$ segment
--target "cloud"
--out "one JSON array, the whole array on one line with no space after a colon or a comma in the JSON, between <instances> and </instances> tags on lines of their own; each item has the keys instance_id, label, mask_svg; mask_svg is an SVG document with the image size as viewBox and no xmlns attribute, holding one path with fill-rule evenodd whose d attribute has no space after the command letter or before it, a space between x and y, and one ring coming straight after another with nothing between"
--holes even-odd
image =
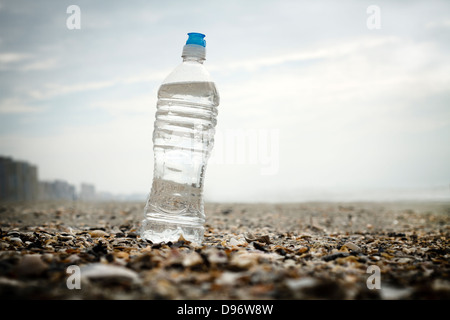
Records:
<instances>
[{"instance_id":1,"label":"cloud","mask_svg":"<svg viewBox=\"0 0 450 320\"><path fill-rule=\"evenodd\" d=\"M426 29L438 29L443 28L445 29L450 28L450 19L444 19L446 20L436 21L432 21L428 22L425 26Z\"/></svg>"},{"instance_id":2,"label":"cloud","mask_svg":"<svg viewBox=\"0 0 450 320\"><path fill-rule=\"evenodd\" d=\"M44 89L32 91L32 96L37 99L49 99L53 97L67 94L88 91L101 89L105 88L110 87L116 84L117 82L113 80L105 80L101 81L97 81L80 83L72 84L48 83L44 84Z\"/></svg>"},{"instance_id":3,"label":"cloud","mask_svg":"<svg viewBox=\"0 0 450 320\"><path fill-rule=\"evenodd\" d=\"M11 52L7 53L0 53L0 69L5 69L8 65L19 62L29 59L29 58L33 56L31 54L23 53L17 53Z\"/></svg>"},{"instance_id":4,"label":"cloud","mask_svg":"<svg viewBox=\"0 0 450 320\"><path fill-rule=\"evenodd\" d=\"M46 107L39 106L35 106L28 104L24 101L18 98L8 98L0 101L0 114L12 114L31 113L42 112L46 110Z\"/></svg>"},{"instance_id":5,"label":"cloud","mask_svg":"<svg viewBox=\"0 0 450 320\"><path fill-rule=\"evenodd\" d=\"M399 42L399 38L392 36L382 36L378 37L367 37L355 38L345 41L341 41L337 43L323 43L319 46L299 49L297 52L288 52L288 53L262 57L259 55L250 59L234 61L227 61L207 66L212 71L217 71L228 72L240 70L250 71L254 72L263 67L274 66L292 62L299 62L319 59L336 58L343 56L349 55L362 49L371 49L397 43Z\"/></svg>"},{"instance_id":6,"label":"cloud","mask_svg":"<svg viewBox=\"0 0 450 320\"><path fill-rule=\"evenodd\" d=\"M32 61L19 67L19 70L24 72L31 71L37 71L48 70L56 67L57 65L57 59L50 58L48 59L37 59L34 61Z\"/></svg>"},{"instance_id":7,"label":"cloud","mask_svg":"<svg viewBox=\"0 0 450 320\"><path fill-rule=\"evenodd\" d=\"M97 80L88 82L68 83L63 83L47 82L42 85L41 88L27 90L26 95L33 99L42 100L50 99L57 96L61 96L74 93L78 93L103 89L113 87L117 85L129 85L153 81L162 79L168 74L167 70L161 71L148 70L146 73L135 75L104 80Z\"/></svg>"},{"instance_id":8,"label":"cloud","mask_svg":"<svg viewBox=\"0 0 450 320\"><path fill-rule=\"evenodd\" d=\"M101 109L107 112L112 115L117 116L124 116L134 114L145 114L153 117L155 111L157 100L156 94L156 90L152 90L149 94L140 95L122 99L106 100L96 101L91 104L91 107L95 109Z\"/></svg>"},{"instance_id":9,"label":"cloud","mask_svg":"<svg viewBox=\"0 0 450 320\"><path fill-rule=\"evenodd\" d=\"M9 53L0 53L0 70L16 70L21 72L34 71L39 71L52 69L57 67L57 59L53 58L45 58L38 56L34 54L24 53L11 52Z\"/></svg>"}]
</instances>

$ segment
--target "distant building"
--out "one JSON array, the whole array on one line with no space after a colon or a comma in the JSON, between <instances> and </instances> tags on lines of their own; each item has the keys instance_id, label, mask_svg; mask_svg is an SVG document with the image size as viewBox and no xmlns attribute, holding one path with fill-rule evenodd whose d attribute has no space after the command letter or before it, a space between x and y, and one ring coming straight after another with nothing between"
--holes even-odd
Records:
<instances>
[{"instance_id":1,"label":"distant building","mask_svg":"<svg viewBox=\"0 0 450 320\"><path fill-rule=\"evenodd\" d=\"M38 199L38 194L39 188L37 167L22 161L16 161L9 157L0 157L0 200L5 201L34 201Z\"/></svg>"},{"instance_id":2,"label":"distant building","mask_svg":"<svg viewBox=\"0 0 450 320\"><path fill-rule=\"evenodd\" d=\"M79 196L80 200L85 201L92 201L96 200L96 193L95 186L91 184L86 183L82 183L81 186Z\"/></svg>"},{"instance_id":3,"label":"distant building","mask_svg":"<svg viewBox=\"0 0 450 320\"><path fill-rule=\"evenodd\" d=\"M75 187L67 182L62 180L56 180L54 181L43 181L39 182L39 200L47 201L52 200L76 200L76 192Z\"/></svg>"},{"instance_id":4,"label":"distant building","mask_svg":"<svg viewBox=\"0 0 450 320\"><path fill-rule=\"evenodd\" d=\"M65 200L73 201L78 198L83 201L94 201L100 199L93 184L83 183L81 185L80 192L77 194L75 186L63 180L43 181L38 181L38 171L37 167L26 162L22 161L16 161L9 157L0 156L0 201L9 201L13 202L24 201L42 201Z\"/></svg>"}]
</instances>

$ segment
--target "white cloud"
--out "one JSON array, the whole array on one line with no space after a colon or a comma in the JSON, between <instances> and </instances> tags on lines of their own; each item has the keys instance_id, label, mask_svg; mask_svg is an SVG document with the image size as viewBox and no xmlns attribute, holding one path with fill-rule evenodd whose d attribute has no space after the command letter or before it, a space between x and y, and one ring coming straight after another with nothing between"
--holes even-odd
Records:
<instances>
[{"instance_id":1,"label":"white cloud","mask_svg":"<svg viewBox=\"0 0 450 320\"><path fill-rule=\"evenodd\" d=\"M54 68L57 66L57 59L53 58L43 58L39 56L33 54L25 53L17 53L11 52L9 53L0 53L0 70L16 70L24 72L31 71L35 71L46 70Z\"/></svg>"},{"instance_id":2,"label":"white cloud","mask_svg":"<svg viewBox=\"0 0 450 320\"><path fill-rule=\"evenodd\" d=\"M56 67L57 65L57 60L52 58L48 58L50 59L42 59L44 60L39 59L35 59L35 61L30 62L21 66L19 69L21 71L25 71L23 72L30 71L35 71L48 70Z\"/></svg>"},{"instance_id":3,"label":"white cloud","mask_svg":"<svg viewBox=\"0 0 450 320\"><path fill-rule=\"evenodd\" d=\"M300 49L296 52L290 52L283 54L268 56L263 56L259 55L248 60L232 61L226 61L210 65L207 67L212 71L218 71L227 72L241 70L252 71L256 71L262 67L279 65L290 62L296 62L320 59L335 58L351 54L357 50L366 49L370 49L390 44L398 43L399 39L393 36L383 36L381 37L370 37L354 38L343 42L323 44L312 48L304 48Z\"/></svg>"},{"instance_id":4,"label":"white cloud","mask_svg":"<svg viewBox=\"0 0 450 320\"><path fill-rule=\"evenodd\" d=\"M57 96L62 96L67 94L98 90L101 89L110 88L117 85L128 85L159 80L165 77L168 73L166 70L162 71L158 71L148 70L147 72L137 75L128 76L105 80L97 80L89 82L65 83L46 82L39 88L33 89L29 89L26 93L30 98L38 100L50 99Z\"/></svg>"},{"instance_id":5,"label":"white cloud","mask_svg":"<svg viewBox=\"0 0 450 320\"><path fill-rule=\"evenodd\" d=\"M425 24L425 28L428 29L448 28L450 28L450 19L444 19L446 20L436 21L431 21Z\"/></svg>"},{"instance_id":6,"label":"white cloud","mask_svg":"<svg viewBox=\"0 0 450 320\"><path fill-rule=\"evenodd\" d=\"M402 111L416 99L448 90L450 86L450 62L430 65L430 61L445 61L445 55L438 53L434 46L406 41L390 37L378 39L357 39L345 44L341 50L335 47L324 47L321 51L326 53L320 63L311 65L292 65L291 69L274 68L265 72L260 72L257 77L227 84L222 88L224 92L221 109L228 109L222 104L228 104L235 110L239 110L240 117L233 121L238 121L243 116L248 123L248 117L263 116L268 123L285 116L282 123L299 123L309 124L303 120L320 115L323 120L328 119L356 118L365 115L378 115L382 118L389 115L392 110ZM281 64L288 60L280 58L277 63ZM267 117L275 112L276 116L269 118ZM410 128L414 127L416 123L410 123ZM389 116L384 119L389 122Z\"/></svg>"},{"instance_id":7,"label":"white cloud","mask_svg":"<svg viewBox=\"0 0 450 320\"><path fill-rule=\"evenodd\" d=\"M18 63L31 58L32 56L31 54L23 53L7 52L5 53L0 53L0 70L3 69L9 68L12 64Z\"/></svg>"},{"instance_id":8,"label":"white cloud","mask_svg":"<svg viewBox=\"0 0 450 320\"><path fill-rule=\"evenodd\" d=\"M7 114L33 113L38 112L42 112L47 108L45 107L39 106L35 106L28 104L24 101L18 98L8 98L0 101L0 113Z\"/></svg>"},{"instance_id":9,"label":"white cloud","mask_svg":"<svg viewBox=\"0 0 450 320\"><path fill-rule=\"evenodd\" d=\"M156 109L157 98L156 96L157 94L155 89L152 89L149 94L146 94L124 99L114 100L105 101L105 100L93 102L91 106L95 109L101 109L113 115L118 116L124 116L136 114L143 114L153 117Z\"/></svg>"}]
</instances>

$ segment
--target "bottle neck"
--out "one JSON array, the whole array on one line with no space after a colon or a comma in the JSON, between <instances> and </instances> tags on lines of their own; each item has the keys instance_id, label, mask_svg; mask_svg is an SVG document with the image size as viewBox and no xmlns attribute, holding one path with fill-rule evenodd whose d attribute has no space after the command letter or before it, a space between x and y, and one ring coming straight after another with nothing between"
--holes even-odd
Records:
<instances>
[{"instance_id":1,"label":"bottle neck","mask_svg":"<svg viewBox=\"0 0 450 320\"><path fill-rule=\"evenodd\" d=\"M198 45L190 44L188 44L183 47L182 56L184 62L186 61L197 62L202 64L205 59L206 55L206 52L205 47Z\"/></svg>"},{"instance_id":2,"label":"bottle neck","mask_svg":"<svg viewBox=\"0 0 450 320\"><path fill-rule=\"evenodd\" d=\"M196 62L202 64L206 60L204 59L199 57L191 56L183 56L183 62Z\"/></svg>"}]
</instances>

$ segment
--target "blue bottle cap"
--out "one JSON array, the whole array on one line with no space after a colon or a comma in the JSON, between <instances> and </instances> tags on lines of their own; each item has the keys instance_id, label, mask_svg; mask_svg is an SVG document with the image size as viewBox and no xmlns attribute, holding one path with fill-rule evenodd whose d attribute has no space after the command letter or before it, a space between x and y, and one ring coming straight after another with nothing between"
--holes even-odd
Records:
<instances>
[{"instance_id":1,"label":"blue bottle cap","mask_svg":"<svg viewBox=\"0 0 450 320\"><path fill-rule=\"evenodd\" d=\"M206 46L206 42L204 39L205 35L200 33L196 33L192 32L194 33L188 33L189 38L188 39L186 43L186 45L188 44L192 44L199 45L204 47Z\"/></svg>"}]
</instances>

